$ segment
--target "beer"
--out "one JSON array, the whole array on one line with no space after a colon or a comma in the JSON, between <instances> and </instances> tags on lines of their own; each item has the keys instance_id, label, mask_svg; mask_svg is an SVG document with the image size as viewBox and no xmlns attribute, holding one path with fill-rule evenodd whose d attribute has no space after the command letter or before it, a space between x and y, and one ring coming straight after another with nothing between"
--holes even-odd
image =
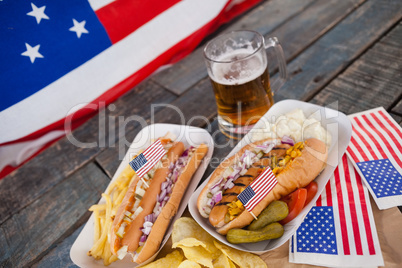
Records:
<instances>
[{"instance_id":1,"label":"beer","mask_svg":"<svg viewBox=\"0 0 402 268\"><path fill-rule=\"evenodd\" d=\"M218 115L224 120L233 125L238 125L242 126L255 124L268 110L273 104L273 97L270 86L268 69L266 60L262 57L255 56L251 57L246 57L251 53L246 49L242 49L222 56L219 62L229 62L226 64L213 64L212 67L213 76L211 80L218 108Z\"/></svg>"},{"instance_id":2,"label":"beer","mask_svg":"<svg viewBox=\"0 0 402 268\"><path fill-rule=\"evenodd\" d=\"M223 34L211 40L204 48L204 55L208 73L211 80L218 109L218 122L220 131L228 137L237 139L246 134L263 115L270 109L273 104L273 96L270 85L266 52L265 49L270 47L274 48L277 56L280 78L275 80L273 87L276 91L282 86L286 79L287 74L285 62L282 49L276 37L268 38L266 44L264 37L256 31L241 30Z\"/></svg>"}]
</instances>

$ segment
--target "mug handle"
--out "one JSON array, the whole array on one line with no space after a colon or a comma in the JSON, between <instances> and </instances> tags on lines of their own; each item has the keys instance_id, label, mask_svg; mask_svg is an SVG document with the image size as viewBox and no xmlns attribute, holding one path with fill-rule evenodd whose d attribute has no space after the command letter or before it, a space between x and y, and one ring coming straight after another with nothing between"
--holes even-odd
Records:
<instances>
[{"instance_id":1,"label":"mug handle","mask_svg":"<svg viewBox=\"0 0 402 268\"><path fill-rule=\"evenodd\" d=\"M271 37L266 40L265 49L272 47L274 48L278 63L279 69L279 77L273 82L271 87L273 91L274 92L278 91L284 84L286 82L287 76L286 62L282 48L277 38L275 37Z\"/></svg>"}]
</instances>

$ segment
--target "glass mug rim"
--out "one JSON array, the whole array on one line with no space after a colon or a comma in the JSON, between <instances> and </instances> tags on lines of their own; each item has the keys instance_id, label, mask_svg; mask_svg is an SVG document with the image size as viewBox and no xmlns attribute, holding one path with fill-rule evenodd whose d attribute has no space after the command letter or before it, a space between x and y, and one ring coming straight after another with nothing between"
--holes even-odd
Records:
<instances>
[{"instance_id":1,"label":"glass mug rim","mask_svg":"<svg viewBox=\"0 0 402 268\"><path fill-rule=\"evenodd\" d=\"M265 49L265 38L259 32L251 30L237 30L226 33L225 33L215 37L206 44L203 51L204 57L206 60L217 63L231 63L244 60L248 58L252 57L256 54L263 48ZM237 33L241 33L242 32L249 33L253 33L259 40L260 41L258 45L252 53L246 55L246 56L239 58L235 60L227 60L223 61L210 58L207 54L207 50L212 43L217 41L219 39L227 39L227 36Z\"/></svg>"}]
</instances>

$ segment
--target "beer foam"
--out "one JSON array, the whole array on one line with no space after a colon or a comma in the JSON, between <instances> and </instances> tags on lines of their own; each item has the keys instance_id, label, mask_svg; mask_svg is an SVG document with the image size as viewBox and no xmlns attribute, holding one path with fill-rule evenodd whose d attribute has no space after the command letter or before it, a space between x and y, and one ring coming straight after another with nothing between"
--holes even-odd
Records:
<instances>
[{"instance_id":1,"label":"beer foam","mask_svg":"<svg viewBox=\"0 0 402 268\"><path fill-rule=\"evenodd\" d=\"M259 53L252 56L246 57L251 54L256 50L250 48L242 48L244 49L235 50L224 54L220 57L215 60L220 62L212 65L213 80L218 83L225 85L232 85L243 84L253 80L261 75L265 71L267 64ZM220 63L223 62L228 62L235 61L231 63Z\"/></svg>"}]
</instances>

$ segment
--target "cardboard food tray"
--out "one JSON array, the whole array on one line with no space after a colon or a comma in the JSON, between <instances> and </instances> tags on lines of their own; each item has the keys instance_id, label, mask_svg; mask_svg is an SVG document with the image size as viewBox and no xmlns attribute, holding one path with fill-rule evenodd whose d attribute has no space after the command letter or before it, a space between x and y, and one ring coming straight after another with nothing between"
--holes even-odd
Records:
<instances>
[{"instance_id":1,"label":"cardboard food tray","mask_svg":"<svg viewBox=\"0 0 402 268\"><path fill-rule=\"evenodd\" d=\"M284 234L281 238L254 243L232 244L228 242L224 236L217 233L214 227L209 223L208 219L202 217L199 213L197 207L197 198L202 190L208 182L210 177L193 193L189 203L189 210L192 216L204 229L221 242L233 248L257 254L262 254L279 247L287 241L296 231L311 208L315 203L333 173L348 145L351 137L352 129L350 122L346 115L338 111L309 103L293 100L284 100L274 105L263 117L272 123L280 116L297 109L301 109L307 118L314 118L321 122L321 125L331 134L332 138L328 156L327 165L321 173L315 180L318 185L318 192L314 198L301 212L296 218L284 226ZM251 134L253 130L251 130L226 157L229 158L237 152L244 146L251 142ZM260 120L253 129L261 128L264 122Z\"/></svg>"},{"instance_id":2,"label":"cardboard food tray","mask_svg":"<svg viewBox=\"0 0 402 268\"><path fill-rule=\"evenodd\" d=\"M207 154L204 158L202 163L191 180L183 197L179 208L172 222L180 218L186 207L191 196L201 179L208 165L213 153L214 145L212 137L206 130L194 127L188 126L169 124L154 124L142 129L137 135L127 152L111 181L112 183L127 165L132 158L138 151L146 149L151 144L153 140L164 135L169 131L177 136L177 141L182 141L187 149L190 145L195 146L204 143L208 145L209 149ZM93 257L89 257L87 253L93 245L94 225L93 216L92 214L88 221L74 243L70 251L70 257L75 264L81 267L96 267L105 268L102 260L96 261ZM122 260L115 262L107 267L117 267L121 268L128 267L137 267L139 266L131 261L129 254ZM163 247L172 232L173 224L170 224L159 250ZM143 265L151 261L155 258L159 251L144 264ZM103 197L98 204L105 203ZM88 204L88 208L92 205L93 204Z\"/></svg>"}]
</instances>

